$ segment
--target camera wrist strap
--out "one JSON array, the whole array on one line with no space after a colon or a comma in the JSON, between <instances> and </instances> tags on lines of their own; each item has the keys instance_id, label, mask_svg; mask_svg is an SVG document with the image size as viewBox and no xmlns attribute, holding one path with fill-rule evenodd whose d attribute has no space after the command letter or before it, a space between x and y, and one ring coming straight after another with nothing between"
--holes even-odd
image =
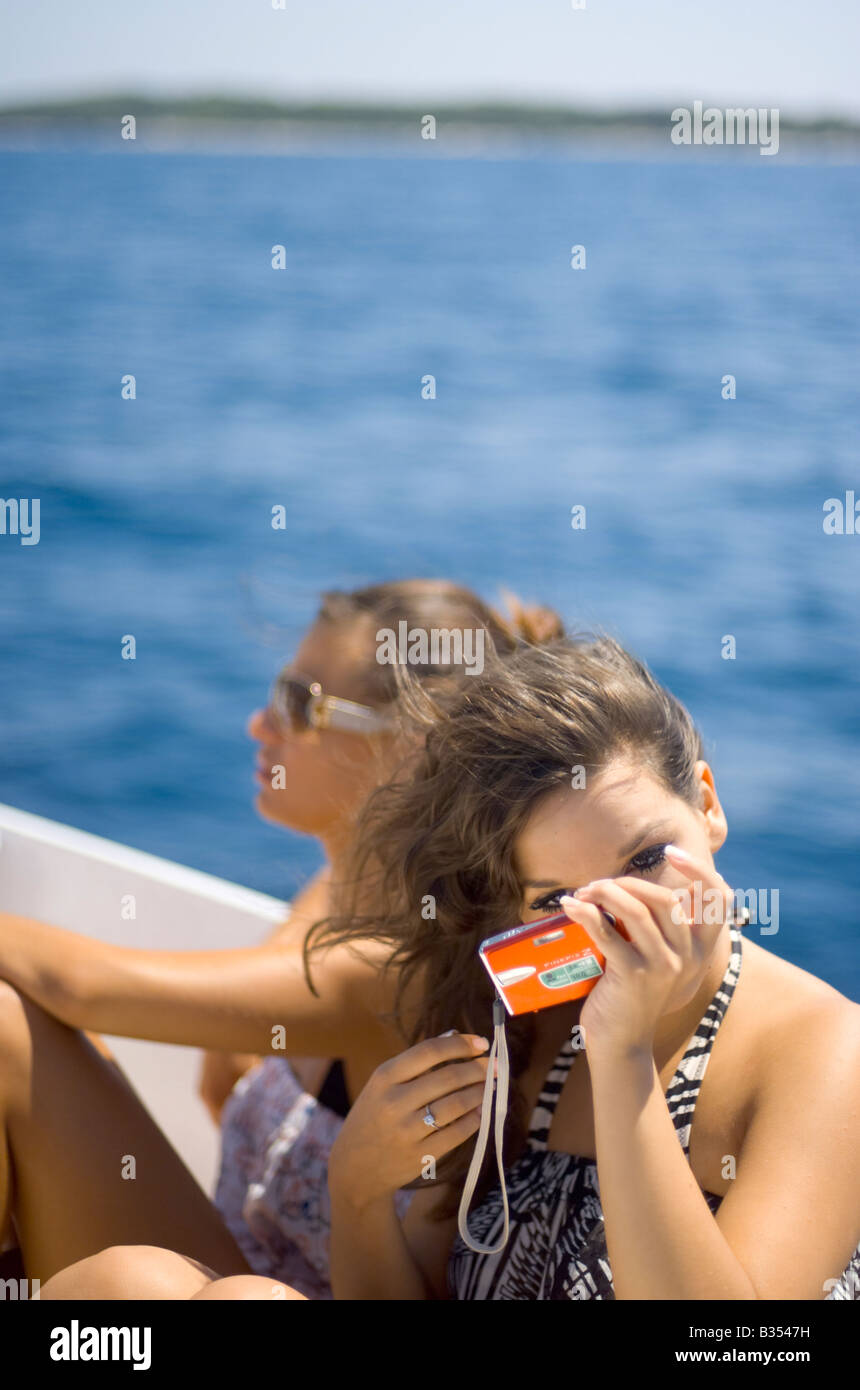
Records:
<instances>
[{"instance_id":1,"label":"camera wrist strap","mask_svg":"<svg viewBox=\"0 0 860 1390\"><path fill-rule=\"evenodd\" d=\"M458 1213L458 1228L461 1239L473 1252L490 1255L500 1253L507 1243L509 1232L509 1208L503 1163L503 1135L508 1106L509 1082L509 1057L505 1029L506 1010L501 998L496 998L493 1003L494 1035L488 1058L488 1067L483 1098L480 1125L470 1166L465 1182ZM468 1212L484 1159L489 1136L495 1091L494 1140L503 1207L503 1229L499 1243L493 1246L483 1245L474 1241L468 1232Z\"/></svg>"}]
</instances>

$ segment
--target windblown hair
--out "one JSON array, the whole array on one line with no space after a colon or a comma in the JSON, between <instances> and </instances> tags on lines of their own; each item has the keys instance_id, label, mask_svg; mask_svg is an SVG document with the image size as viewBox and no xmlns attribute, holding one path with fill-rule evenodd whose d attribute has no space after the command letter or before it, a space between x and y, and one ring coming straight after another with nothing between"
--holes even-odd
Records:
<instances>
[{"instance_id":1,"label":"windblown hair","mask_svg":"<svg viewBox=\"0 0 860 1390\"><path fill-rule=\"evenodd\" d=\"M497 611L466 587L444 580L415 579L387 582L352 591L331 590L323 594L318 618L329 623L364 622L370 635L383 628L396 630L401 621L410 629L461 631L484 629L490 652L505 657L522 643L537 644L563 638L564 628L561 618L549 607L525 604L513 594L503 593L508 610L506 615ZM369 635L367 659L362 676L367 701L374 706L394 701L402 692L404 683L397 667L377 660L373 637ZM451 665L436 665L426 662L422 665L411 664L412 674L430 680L464 674Z\"/></svg>"},{"instance_id":2,"label":"windblown hair","mask_svg":"<svg viewBox=\"0 0 860 1390\"><path fill-rule=\"evenodd\" d=\"M374 939L392 945L391 967L397 971L396 1019L410 1043L452 1029L490 1035L493 988L476 952L480 941L519 922L522 896L515 855L516 839L541 799L570 783L573 768L584 768L587 786L616 756L627 755L677 796L698 807L700 793L694 765L702 756L702 740L686 710L641 663L611 637L586 637L526 646L488 664L483 674L464 681L441 702L405 675L401 703L424 736L407 772L373 792L359 818L347 880L335 888L335 913L308 932L306 961L324 944ZM534 1023L526 1016L507 1020L513 1079L527 1066ZM512 1103L509 1131L520 1133L521 1105ZM404 1012L404 998L412 982L420 1004Z\"/></svg>"}]
</instances>

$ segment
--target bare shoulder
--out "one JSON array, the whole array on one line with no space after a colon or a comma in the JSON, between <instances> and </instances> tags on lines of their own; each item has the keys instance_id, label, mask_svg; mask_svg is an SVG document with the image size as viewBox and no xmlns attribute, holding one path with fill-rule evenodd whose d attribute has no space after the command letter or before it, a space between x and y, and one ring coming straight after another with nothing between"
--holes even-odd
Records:
<instances>
[{"instance_id":1,"label":"bare shoulder","mask_svg":"<svg viewBox=\"0 0 860 1390\"><path fill-rule=\"evenodd\" d=\"M337 997L344 1009L381 1021L396 1009L398 973L391 963L393 948L390 944L372 940L357 939L322 944L310 954L309 967L311 980L319 993Z\"/></svg>"},{"instance_id":2,"label":"bare shoulder","mask_svg":"<svg viewBox=\"0 0 860 1390\"><path fill-rule=\"evenodd\" d=\"M850 1077L852 1091L860 1079L860 1006L822 980L751 941L745 940L742 972L744 1012L755 1019L756 1047L760 1079L767 1089L792 1087L805 1077L819 1086L823 1081L842 1086Z\"/></svg>"},{"instance_id":3,"label":"bare shoulder","mask_svg":"<svg viewBox=\"0 0 860 1390\"><path fill-rule=\"evenodd\" d=\"M324 939L317 945L312 944L310 955L312 971L324 971L327 976L336 977L344 983L352 981L362 984L371 978L386 976L393 973L388 969L394 949L390 944L370 939L356 939L328 941Z\"/></svg>"},{"instance_id":4,"label":"bare shoulder","mask_svg":"<svg viewBox=\"0 0 860 1390\"><path fill-rule=\"evenodd\" d=\"M330 909L331 871L329 865L323 865L304 885L293 898L290 904L289 920L300 921L304 924L325 916Z\"/></svg>"}]
</instances>

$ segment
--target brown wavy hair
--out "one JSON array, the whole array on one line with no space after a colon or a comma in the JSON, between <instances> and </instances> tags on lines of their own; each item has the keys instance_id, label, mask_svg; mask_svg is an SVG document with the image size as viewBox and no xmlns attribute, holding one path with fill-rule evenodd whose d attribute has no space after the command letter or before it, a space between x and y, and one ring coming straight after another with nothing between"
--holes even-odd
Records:
<instances>
[{"instance_id":1,"label":"brown wavy hair","mask_svg":"<svg viewBox=\"0 0 860 1390\"><path fill-rule=\"evenodd\" d=\"M402 704L424 736L407 772L372 793L359 818L347 880L335 888L335 912L326 921L314 924L306 939L306 962L322 945L373 939L391 944L390 967L397 971L396 1020L409 1043L453 1029L490 1035L493 988L476 952L479 942L519 921L522 892L515 865L515 841L538 803L552 791L570 784L572 768L584 767L587 784L618 755L630 755L676 795L698 807L700 790L694 767L703 754L702 740L688 712L633 655L612 638L586 636L521 647L503 659L494 658L481 675L463 681L447 699L439 700L404 673ZM521 1144L523 1112L516 1080L527 1064L533 1037L533 1015L507 1020L513 1086L505 1155ZM472 1146L471 1141L439 1167L440 1178L463 1174ZM420 1003L404 1008L409 983L417 983Z\"/></svg>"},{"instance_id":2,"label":"brown wavy hair","mask_svg":"<svg viewBox=\"0 0 860 1390\"><path fill-rule=\"evenodd\" d=\"M364 622L368 633L368 657L359 675L367 702L377 706L397 699L410 684L402 681L396 665L378 662L372 633L383 628L395 630L402 620L409 629L484 630L491 652L505 658L522 643L537 644L563 638L565 625L557 613L545 606L525 603L509 591L502 591L507 612L502 612L486 603L470 589L452 581L435 579L413 579L386 582L349 591L333 590L323 593L317 618L330 624ZM429 661L409 666L413 676L428 680L464 674L451 664L434 665Z\"/></svg>"}]
</instances>

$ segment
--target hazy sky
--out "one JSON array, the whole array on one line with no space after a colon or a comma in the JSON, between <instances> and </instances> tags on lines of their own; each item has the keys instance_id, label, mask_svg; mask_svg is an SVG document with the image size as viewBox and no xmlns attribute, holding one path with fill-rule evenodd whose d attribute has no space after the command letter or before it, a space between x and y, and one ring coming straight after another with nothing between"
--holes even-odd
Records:
<instances>
[{"instance_id":1,"label":"hazy sky","mask_svg":"<svg viewBox=\"0 0 860 1390\"><path fill-rule=\"evenodd\" d=\"M779 106L789 115L823 111L860 113L860 86L856 77L860 47L860 2L849 0L586 0L587 9L577 11L570 0L284 0L285 9L273 10L271 0L146 0L139 4L105 0L0 0L0 102L130 88L154 92L219 91L280 97L399 98L426 106L450 97L494 97L590 104L687 104L693 100Z\"/></svg>"}]
</instances>

